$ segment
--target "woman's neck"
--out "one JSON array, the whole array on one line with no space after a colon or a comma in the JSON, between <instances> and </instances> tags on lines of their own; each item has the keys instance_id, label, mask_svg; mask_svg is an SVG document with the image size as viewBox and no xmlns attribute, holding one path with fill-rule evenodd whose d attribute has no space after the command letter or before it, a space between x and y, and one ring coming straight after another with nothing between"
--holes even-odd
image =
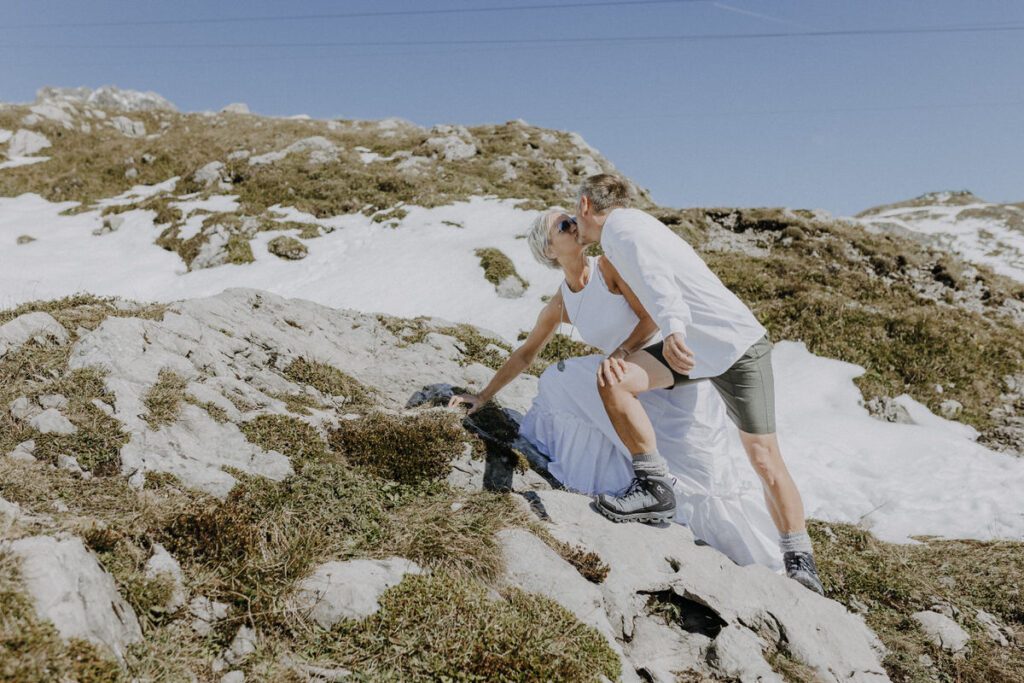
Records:
<instances>
[{"instance_id":1,"label":"woman's neck","mask_svg":"<svg viewBox=\"0 0 1024 683\"><path fill-rule=\"evenodd\" d=\"M582 290L588 283L590 275L589 261L582 252L578 257L575 257L570 260L562 262L562 267L566 281L571 291L578 292Z\"/></svg>"}]
</instances>

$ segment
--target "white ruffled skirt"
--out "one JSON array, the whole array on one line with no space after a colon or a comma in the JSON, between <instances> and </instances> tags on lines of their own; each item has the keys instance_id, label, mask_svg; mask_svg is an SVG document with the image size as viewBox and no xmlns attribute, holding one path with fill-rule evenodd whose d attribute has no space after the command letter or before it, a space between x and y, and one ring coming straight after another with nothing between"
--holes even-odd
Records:
<instances>
[{"instance_id":1,"label":"white ruffled skirt","mask_svg":"<svg viewBox=\"0 0 1024 683\"><path fill-rule=\"evenodd\" d=\"M746 460L745 454L729 452L728 432L733 423L727 421L724 404L710 382L699 382L670 389L647 391L639 397L654 426L659 450L676 480L677 522L688 526L697 538L718 549L739 565L758 564L775 569L781 568L778 534L769 515L760 490L739 483L735 468L736 459ZM594 355L567 360L562 372L554 364L541 375L538 394L522 422L519 433L550 459L549 472L568 489L589 495L622 493L633 479L632 459L611 425L597 389L596 372L604 356Z\"/></svg>"}]
</instances>

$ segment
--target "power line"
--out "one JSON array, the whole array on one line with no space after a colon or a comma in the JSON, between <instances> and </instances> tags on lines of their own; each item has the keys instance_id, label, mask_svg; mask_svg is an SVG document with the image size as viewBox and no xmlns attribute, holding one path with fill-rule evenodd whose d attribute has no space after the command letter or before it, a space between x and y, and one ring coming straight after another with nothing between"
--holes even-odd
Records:
<instances>
[{"instance_id":1,"label":"power line","mask_svg":"<svg viewBox=\"0 0 1024 683\"><path fill-rule=\"evenodd\" d=\"M0 44L1 49L125 49L129 50L160 49L276 48L333 47L452 46L510 45L563 44L653 43L665 43L802 38L878 36L979 33L1007 33L1024 31L1024 25L980 25L975 26L926 27L820 30L816 31L658 35L586 37L563 36L548 38L469 39L445 40L331 41L321 42L276 42L206 43L86 44L53 43L43 44Z\"/></svg>"},{"instance_id":2,"label":"power line","mask_svg":"<svg viewBox=\"0 0 1024 683\"><path fill-rule=\"evenodd\" d=\"M431 16L459 14L475 14L524 11L616 7L709 3L714 0L598 0L585 2L523 4L474 8L453 8L406 10L387 10L354 12L261 16L240 16L219 18L74 22L38 23L0 26L0 29L48 28L184 25L267 22L367 18L380 18L414 16Z\"/></svg>"}]
</instances>

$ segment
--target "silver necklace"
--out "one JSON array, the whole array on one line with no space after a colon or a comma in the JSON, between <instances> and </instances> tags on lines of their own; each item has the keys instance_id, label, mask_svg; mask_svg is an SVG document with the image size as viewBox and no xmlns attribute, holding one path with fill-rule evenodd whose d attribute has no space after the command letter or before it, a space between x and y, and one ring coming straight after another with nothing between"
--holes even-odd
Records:
<instances>
[{"instance_id":1,"label":"silver necklace","mask_svg":"<svg viewBox=\"0 0 1024 683\"><path fill-rule=\"evenodd\" d=\"M572 339L572 335L576 330L574 320L578 319L586 296L586 290L594 274L591 269L590 277L588 277L586 282L581 290L580 300L577 306L576 316L570 319L570 324L571 328L569 338ZM566 366L564 359L560 359L557 364L557 369L563 373ZM565 311L565 302L563 297L561 302L563 311ZM567 281L566 282L566 288L571 291ZM589 267L589 259L585 267Z\"/></svg>"}]
</instances>

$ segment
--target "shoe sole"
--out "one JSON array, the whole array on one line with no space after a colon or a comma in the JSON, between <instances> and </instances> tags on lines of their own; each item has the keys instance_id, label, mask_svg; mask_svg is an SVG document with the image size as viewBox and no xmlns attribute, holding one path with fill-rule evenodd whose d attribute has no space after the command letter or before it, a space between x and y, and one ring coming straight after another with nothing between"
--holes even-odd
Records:
<instances>
[{"instance_id":1,"label":"shoe sole","mask_svg":"<svg viewBox=\"0 0 1024 683\"><path fill-rule=\"evenodd\" d=\"M609 510L598 504L594 504L599 513L616 523L631 522L651 523L655 524L671 522L675 516L675 510L657 512L619 513Z\"/></svg>"}]
</instances>

